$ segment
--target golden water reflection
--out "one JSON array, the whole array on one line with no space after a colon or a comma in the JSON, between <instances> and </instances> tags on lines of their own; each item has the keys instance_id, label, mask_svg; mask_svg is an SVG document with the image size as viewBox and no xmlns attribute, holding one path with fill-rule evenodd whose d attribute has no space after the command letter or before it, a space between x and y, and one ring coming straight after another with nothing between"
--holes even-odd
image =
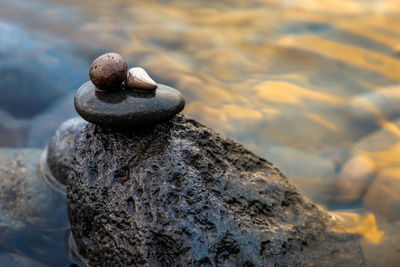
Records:
<instances>
[{"instance_id":1,"label":"golden water reflection","mask_svg":"<svg viewBox=\"0 0 400 267\"><path fill-rule=\"evenodd\" d=\"M357 214L352 213L338 212L333 212L332 214L337 221L337 224L330 229L331 231L335 232L355 234L362 235L366 242L376 244L381 242L384 236L384 232L378 229L378 228L375 216L372 214L368 214L364 216L361 216Z\"/></svg>"},{"instance_id":2,"label":"golden water reflection","mask_svg":"<svg viewBox=\"0 0 400 267\"><path fill-rule=\"evenodd\" d=\"M358 208L354 213L339 213L343 223L336 231L360 234L372 243L385 242L384 231L400 237L400 230L390 231L400 219L400 121L400 58L396 51L400 44L400 6L398 0L375 1L371 0L327 1L316 0L286 1L268 0L236 1L134 1L120 0L104 2L94 1L48 0L54 9L43 10L31 5L30 9L21 8L12 3L0 4L1 16L24 24L33 29L56 33L84 48L115 50L124 55L133 64L144 67L158 81L169 84L181 90L187 99L185 113L244 144L273 162L313 201L333 209ZM71 8L71 19L67 22L58 20L56 5ZM52 23L47 23L50 16Z\"/></svg>"}]
</instances>

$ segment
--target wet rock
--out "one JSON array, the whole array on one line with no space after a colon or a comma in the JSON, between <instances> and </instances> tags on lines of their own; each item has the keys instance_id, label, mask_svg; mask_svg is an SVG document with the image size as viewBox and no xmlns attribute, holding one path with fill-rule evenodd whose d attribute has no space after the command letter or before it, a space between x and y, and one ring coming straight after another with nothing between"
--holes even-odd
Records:
<instances>
[{"instance_id":1,"label":"wet rock","mask_svg":"<svg viewBox=\"0 0 400 267\"><path fill-rule=\"evenodd\" d=\"M333 200L341 202L347 202L356 200L362 197L371 182L374 178L376 170L375 164L371 158L366 155L360 154L356 154L347 161L342 166L336 182L336 193Z\"/></svg>"},{"instance_id":2,"label":"wet rock","mask_svg":"<svg viewBox=\"0 0 400 267\"><path fill-rule=\"evenodd\" d=\"M18 119L13 117L5 111L0 110L0 147L21 147L25 145L28 134L30 124L28 120Z\"/></svg>"},{"instance_id":3,"label":"wet rock","mask_svg":"<svg viewBox=\"0 0 400 267\"><path fill-rule=\"evenodd\" d=\"M396 129L400 127L400 119L386 124L387 126L366 136L358 141L351 150L352 158L359 157L365 158L360 162L358 167L352 169L359 182L363 181L360 197L362 197L363 205L374 213L382 217L386 220L392 221L400 219L400 209L398 209L400 201L399 193L400 187L400 160L398 156L400 152L400 146L398 132ZM357 187L353 187L352 192Z\"/></svg>"},{"instance_id":4,"label":"wet rock","mask_svg":"<svg viewBox=\"0 0 400 267\"><path fill-rule=\"evenodd\" d=\"M89 71L89 75L90 79L94 85L98 88L102 90L111 90L120 89L121 85L126 78L128 70L128 66L126 62L122 57L122 56L116 53L107 53L100 56L94 60L91 66Z\"/></svg>"},{"instance_id":5,"label":"wet rock","mask_svg":"<svg viewBox=\"0 0 400 267\"><path fill-rule=\"evenodd\" d=\"M0 266L14 267L18 267L22 266L27 267L48 267L48 265L47 265L26 257L22 255L18 255L13 253L2 251L0 251Z\"/></svg>"},{"instance_id":6,"label":"wet rock","mask_svg":"<svg viewBox=\"0 0 400 267\"><path fill-rule=\"evenodd\" d=\"M68 120L62 124L51 139L47 148L47 165L50 171L54 177L60 184L65 185L70 171L73 158L73 147L77 138L80 134L87 122L80 118L73 118Z\"/></svg>"},{"instance_id":7,"label":"wet rock","mask_svg":"<svg viewBox=\"0 0 400 267\"><path fill-rule=\"evenodd\" d=\"M73 233L79 253L89 266L311 266L364 266L363 256L356 235L330 232L328 227L334 223L330 216L303 197L271 163L255 155L239 144L182 115L178 115L171 120L148 128L135 131L117 132L91 124L87 125L76 142L72 171L67 182L67 204Z\"/></svg>"},{"instance_id":8,"label":"wet rock","mask_svg":"<svg viewBox=\"0 0 400 267\"><path fill-rule=\"evenodd\" d=\"M147 73L144 69L139 67L134 67L136 68L131 68L128 73L128 76L125 82L125 83L128 88L135 89L148 90L152 91L156 89L157 85L154 81Z\"/></svg>"},{"instance_id":9,"label":"wet rock","mask_svg":"<svg viewBox=\"0 0 400 267\"><path fill-rule=\"evenodd\" d=\"M377 121L383 118L393 119L400 115L400 108L399 104L400 100L400 86L391 86L363 94L356 97L350 100L350 109L351 111L350 115L354 118L363 121L367 121L370 123Z\"/></svg>"},{"instance_id":10,"label":"wet rock","mask_svg":"<svg viewBox=\"0 0 400 267\"><path fill-rule=\"evenodd\" d=\"M386 128L382 128L370 134L365 136L355 143L355 144L351 150L352 153L355 154L362 152L371 152L384 151L392 149L399 141L399 137L396 132L391 130L392 127L388 127ZM393 121L393 129L400 128L400 119L398 119Z\"/></svg>"},{"instance_id":11,"label":"wet rock","mask_svg":"<svg viewBox=\"0 0 400 267\"><path fill-rule=\"evenodd\" d=\"M170 87L163 85L159 85L156 91L152 92L147 92L131 90L127 90L110 92L103 92L96 90L96 87L89 81L81 86L76 93L74 101L76 111L86 120L93 123L110 127L132 127L146 125L152 125L169 119L184 109L185 101L181 93Z\"/></svg>"},{"instance_id":12,"label":"wet rock","mask_svg":"<svg viewBox=\"0 0 400 267\"><path fill-rule=\"evenodd\" d=\"M0 251L9 251L21 255L50 266L67 266L70 262L68 258L65 239L69 228L69 224L65 202L65 193L57 187L44 175L43 166L39 164L42 154L42 150L30 149L0 149L0 175L1 179L0 186ZM0 263L3 261L13 261L9 256L0 255ZM1 266L11 266L1 264Z\"/></svg>"},{"instance_id":13,"label":"wet rock","mask_svg":"<svg viewBox=\"0 0 400 267\"><path fill-rule=\"evenodd\" d=\"M377 177L366 193L363 199L365 206L370 209L375 213L380 215L390 221L395 221L400 220L400 168L398 167L396 168L391 168L385 169L378 173Z\"/></svg>"}]
</instances>

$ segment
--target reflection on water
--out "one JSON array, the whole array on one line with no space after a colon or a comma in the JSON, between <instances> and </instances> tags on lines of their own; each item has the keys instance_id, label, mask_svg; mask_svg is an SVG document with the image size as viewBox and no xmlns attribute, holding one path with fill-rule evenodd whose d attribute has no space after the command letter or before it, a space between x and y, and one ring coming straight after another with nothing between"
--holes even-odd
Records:
<instances>
[{"instance_id":1,"label":"reflection on water","mask_svg":"<svg viewBox=\"0 0 400 267\"><path fill-rule=\"evenodd\" d=\"M74 115L71 99L74 90L88 79L86 74L91 60L103 51L113 50L125 55L129 64L143 66L156 81L174 86L183 92L188 102L185 112L215 129L239 141L277 165L300 190L315 202L333 210L344 209L346 213L334 213L343 220L343 226L334 230L365 235L365 254L368 262L375 263L372 258L377 257L391 259L386 263L400 262L400 236L400 182L400 58L395 50L400 44L400 6L397 0L376 1L372 0L332 1L305 0L201 1L134 1L120 0L104 2L95 1L35 0L5 0L0 3L0 74L8 82L1 86L0 109L0 146L43 146L59 124L68 117Z\"/></svg>"},{"instance_id":2,"label":"reflection on water","mask_svg":"<svg viewBox=\"0 0 400 267\"><path fill-rule=\"evenodd\" d=\"M338 224L331 228L332 231L337 232L349 233L358 234L362 235L366 240L368 242L375 244L379 243L382 241L384 234L383 232L379 230L377 225L376 220L373 214L368 214L362 217L360 215L352 213L336 212L331 213L337 218Z\"/></svg>"}]
</instances>

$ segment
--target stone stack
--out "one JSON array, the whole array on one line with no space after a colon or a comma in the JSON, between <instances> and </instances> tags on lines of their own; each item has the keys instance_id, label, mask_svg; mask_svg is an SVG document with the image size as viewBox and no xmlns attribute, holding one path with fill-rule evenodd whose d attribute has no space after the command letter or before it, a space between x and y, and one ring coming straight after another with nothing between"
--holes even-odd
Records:
<instances>
[{"instance_id":1,"label":"stone stack","mask_svg":"<svg viewBox=\"0 0 400 267\"><path fill-rule=\"evenodd\" d=\"M136 67L128 70L127 64L121 56L115 53L108 53L99 57L92 63L89 74L91 80L81 86L75 96L74 101L75 109L81 117L89 122L107 127L118 128L135 128L149 126L168 120L184 109L185 101L181 93L175 89L161 84L156 84L150 77L143 68Z\"/></svg>"},{"instance_id":2,"label":"stone stack","mask_svg":"<svg viewBox=\"0 0 400 267\"><path fill-rule=\"evenodd\" d=\"M364 259L357 235L335 232L329 230L336 222L334 218L301 195L297 190L277 168L266 160L255 155L239 144L219 134L184 115L177 115L184 107L184 98L177 90L154 82L142 68L133 68L128 73L126 64L117 54L106 54L95 60L90 71L91 82L84 83L75 95L75 107L79 114L90 123L74 120L61 127L54 140L48 161L56 161L50 165L67 171L57 180L66 181L68 214L78 253L86 266L364 266ZM60 150L69 152L60 156Z\"/></svg>"}]
</instances>

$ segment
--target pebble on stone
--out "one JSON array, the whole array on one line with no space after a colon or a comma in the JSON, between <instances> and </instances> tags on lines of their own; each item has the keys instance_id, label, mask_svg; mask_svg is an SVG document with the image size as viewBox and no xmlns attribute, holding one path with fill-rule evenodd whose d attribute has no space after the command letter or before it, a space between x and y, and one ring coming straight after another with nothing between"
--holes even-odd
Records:
<instances>
[{"instance_id":1,"label":"pebble on stone","mask_svg":"<svg viewBox=\"0 0 400 267\"><path fill-rule=\"evenodd\" d=\"M143 68L139 67L134 67L129 70L127 78L125 82L125 83L128 88L135 89L150 90L154 90L158 87L157 86L156 82L151 78Z\"/></svg>"},{"instance_id":2,"label":"pebble on stone","mask_svg":"<svg viewBox=\"0 0 400 267\"><path fill-rule=\"evenodd\" d=\"M126 78L127 76L128 66L126 62L120 54L114 53L107 53L100 56L94 60L90 68L89 73L90 78L94 85L99 89L108 91L118 89Z\"/></svg>"}]
</instances>

